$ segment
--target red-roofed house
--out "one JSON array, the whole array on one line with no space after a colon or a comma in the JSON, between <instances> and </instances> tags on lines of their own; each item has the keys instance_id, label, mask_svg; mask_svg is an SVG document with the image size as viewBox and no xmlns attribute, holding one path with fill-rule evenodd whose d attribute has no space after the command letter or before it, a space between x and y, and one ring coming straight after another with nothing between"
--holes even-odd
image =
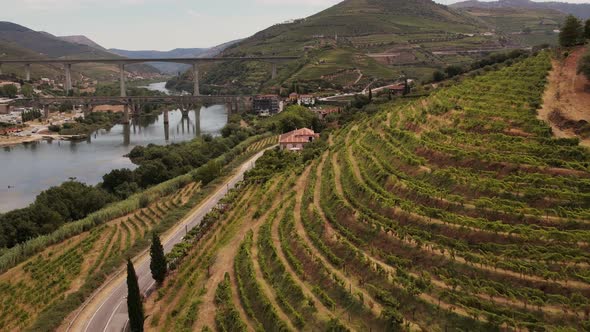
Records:
<instances>
[{"instance_id":1,"label":"red-roofed house","mask_svg":"<svg viewBox=\"0 0 590 332\"><path fill-rule=\"evenodd\" d=\"M312 130L307 128L301 128L281 135L279 141L281 149L286 149L292 151L299 151L303 149L306 144L311 142L321 136Z\"/></svg>"},{"instance_id":2,"label":"red-roofed house","mask_svg":"<svg viewBox=\"0 0 590 332\"><path fill-rule=\"evenodd\" d=\"M390 92L395 95L403 95L406 90L405 84L401 83L397 84L391 85L389 87Z\"/></svg>"}]
</instances>

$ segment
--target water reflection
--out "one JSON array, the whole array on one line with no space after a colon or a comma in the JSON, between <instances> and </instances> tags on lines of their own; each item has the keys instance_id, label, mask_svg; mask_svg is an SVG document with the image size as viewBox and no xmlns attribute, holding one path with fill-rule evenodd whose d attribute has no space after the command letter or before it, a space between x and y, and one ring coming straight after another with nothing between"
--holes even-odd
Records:
<instances>
[{"instance_id":1,"label":"water reflection","mask_svg":"<svg viewBox=\"0 0 590 332\"><path fill-rule=\"evenodd\" d=\"M70 177L75 177L80 181L92 184L98 183L104 174L118 168L136 168L125 156L137 145L157 144L161 145L186 141L202 134L219 135L220 131L227 122L227 112L224 106L218 105L200 109L200 111L190 111L185 118L179 110L169 112L169 124L165 124L163 115L133 119L129 125L117 125L109 130L101 130L94 133L85 140L80 142L57 141L53 142L37 142L0 149L0 163L2 171L0 175L0 212L26 206L33 201L35 196L43 190L66 181Z\"/></svg>"}]
</instances>

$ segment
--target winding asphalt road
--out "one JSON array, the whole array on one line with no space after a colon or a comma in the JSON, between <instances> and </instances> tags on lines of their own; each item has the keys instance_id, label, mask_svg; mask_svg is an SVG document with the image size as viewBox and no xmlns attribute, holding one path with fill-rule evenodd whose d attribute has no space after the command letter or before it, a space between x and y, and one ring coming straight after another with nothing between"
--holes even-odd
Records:
<instances>
[{"instance_id":1,"label":"winding asphalt road","mask_svg":"<svg viewBox=\"0 0 590 332\"><path fill-rule=\"evenodd\" d=\"M125 278L118 278L113 281L114 285L110 285L104 289L109 292L106 296L102 297L103 301L97 306L95 311L86 316L91 318L86 322L72 322L71 326L85 326L81 331L88 332L119 332L124 329L128 321L128 317L126 300L127 292L127 287ZM264 151L261 151L240 166L236 174L226 181L222 187L216 192L210 196L180 224L173 230L172 234L165 239L163 244L165 252L169 252L173 246L181 241L187 230L189 230L200 224L204 216L225 196L229 189L234 188L237 183L243 179L244 173L252 168L256 160L261 157ZM155 282L152 277L149 267L149 259L144 259L134 265L137 273L140 289L144 294L152 288ZM78 315L76 319L86 319Z\"/></svg>"}]
</instances>

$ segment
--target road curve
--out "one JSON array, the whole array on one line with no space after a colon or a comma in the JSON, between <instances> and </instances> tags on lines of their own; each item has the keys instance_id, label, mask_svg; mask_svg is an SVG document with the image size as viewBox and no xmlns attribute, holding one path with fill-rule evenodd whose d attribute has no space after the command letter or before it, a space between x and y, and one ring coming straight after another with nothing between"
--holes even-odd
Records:
<instances>
[{"instance_id":1,"label":"road curve","mask_svg":"<svg viewBox=\"0 0 590 332\"><path fill-rule=\"evenodd\" d=\"M127 293L126 278L116 278L109 287L104 288L108 293L101 297L103 301L96 306L96 310L84 316L91 318L86 322L72 322L71 326L83 326L82 331L89 332L119 332L123 330L128 321L128 317L126 299ZM237 183L243 179L244 173L253 167L256 160L261 157L264 151L261 151L240 166L237 172L220 187L214 194L210 196L188 217L183 222L176 226L170 235L164 240L163 244L165 252L169 252L175 244L179 243L184 235L187 228L189 230L200 224L203 218L226 194L229 189L234 188ZM149 259L144 259L135 263L135 267L138 278L140 289L144 294L152 287L155 282L152 277L149 267ZM80 316L76 319L85 319Z\"/></svg>"}]
</instances>

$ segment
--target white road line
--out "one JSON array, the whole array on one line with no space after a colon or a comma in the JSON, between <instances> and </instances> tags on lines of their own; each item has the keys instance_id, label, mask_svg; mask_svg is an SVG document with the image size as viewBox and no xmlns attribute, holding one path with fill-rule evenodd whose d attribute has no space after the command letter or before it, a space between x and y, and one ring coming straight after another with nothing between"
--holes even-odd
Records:
<instances>
[{"instance_id":1,"label":"white road line","mask_svg":"<svg viewBox=\"0 0 590 332\"><path fill-rule=\"evenodd\" d=\"M84 329L84 331L88 331L88 330L90 323L94 321L94 319L99 312L100 312L102 307L106 304L112 296L113 295L116 293L116 289L122 287L120 286L119 286L104 300L88 321Z\"/></svg>"},{"instance_id":2,"label":"white road line","mask_svg":"<svg viewBox=\"0 0 590 332\"><path fill-rule=\"evenodd\" d=\"M117 312L119 308L125 301L121 301L115 308L112 313L107 322L104 329L103 328L103 332L106 332L110 324L110 323Z\"/></svg>"}]
</instances>

